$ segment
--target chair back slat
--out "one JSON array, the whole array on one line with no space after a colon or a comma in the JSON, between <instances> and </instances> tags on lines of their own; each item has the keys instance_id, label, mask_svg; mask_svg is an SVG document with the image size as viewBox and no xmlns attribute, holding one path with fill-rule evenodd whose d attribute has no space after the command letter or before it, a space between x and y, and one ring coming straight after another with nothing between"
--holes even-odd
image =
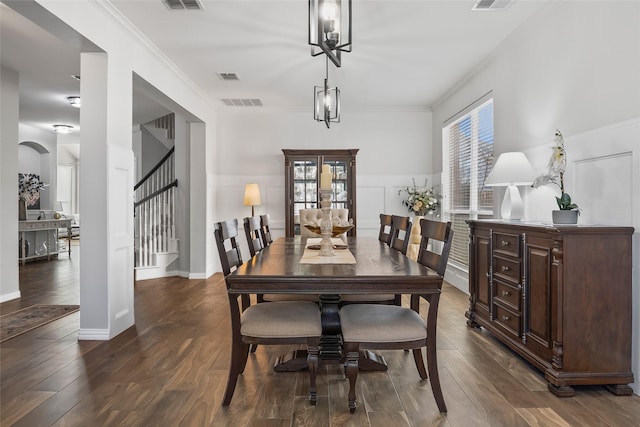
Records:
<instances>
[{"instance_id":1,"label":"chair back slat","mask_svg":"<svg viewBox=\"0 0 640 427\"><path fill-rule=\"evenodd\" d=\"M390 245L391 241L392 233L391 235L392 229L392 215L384 214L380 214L380 228L379 233L378 240L387 244Z\"/></svg>"},{"instance_id":2,"label":"chair back slat","mask_svg":"<svg viewBox=\"0 0 640 427\"><path fill-rule=\"evenodd\" d=\"M260 216L260 220L261 234L263 242L263 246L266 247L270 245L273 241L270 230L270 218L269 214L265 214Z\"/></svg>"},{"instance_id":3,"label":"chair back slat","mask_svg":"<svg viewBox=\"0 0 640 427\"><path fill-rule=\"evenodd\" d=\"M231 271L241 266L243 262L240 250L236 240L238 236L238 220L235 219L214 223L214 231L215 239L219 254L223 272L226 277Z\"/></svg>"},{"instance_id":4,"label":"chair back slat","mask_svg":"<svg viewBox=\"0 0 640 427\"><path fill-rule=\"evenodd\" d=\"M421 239L417 261L421 264L426 266L436 271L440 276L444 277L450 250L453 238L453 230L450 222L441 222L425 219L421 219L420 223L421 229ZM441 242L442 247L440 253L434 252L436 242ZM427 248L431 242L431 249Z\"/></svg>"},{"instance_id":5,"label":"chair back slat","mask_svg":"<svg viewBox=\"0 0 640 427\"><path fill-rule=\"evenodd\" d=\"M246 217L243 219L245 234L250 253L252 257L254 256L264 248L263 241L261 234L260 217Z\"/></svg>"},{"instance_id":6,"label":"chair back slat","mask_svg":"<svg viewBox=\"0 0 640 427\"><path fill-rule=\"evenodd\" d=\"M399 251L406 255L406 254L410 240L410 236L412 225L411 219L407 217L393 215L392 218L391 239L390 246L394 249Z\"/></svg>"}]
</instances>

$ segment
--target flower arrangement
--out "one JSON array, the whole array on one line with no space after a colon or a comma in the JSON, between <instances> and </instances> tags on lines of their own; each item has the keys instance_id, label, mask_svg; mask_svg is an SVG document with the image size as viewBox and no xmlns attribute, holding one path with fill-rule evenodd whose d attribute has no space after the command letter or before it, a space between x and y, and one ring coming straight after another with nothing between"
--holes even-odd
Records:
<instances>
[{"instance_id":1,"label":"flower arrangement","mask_svg":"<svg viewBox=\"0 0 640 427\"><path fill-rule=\"evenodd\" d=\"M40 176L32 173L25 174L19 173L18 176L19 187L18 192L18 198L25 200L27 206L31 206L35 204L39 199L39 191L43 189L47 185L40 181Z\"/></svg>"},{"instance_id":2,"label":"flower arrangement","mask_svg":"<svg viewBox=\"0 0 640 427\"><path fill-rule=\"evenodd\" d=\"M554 144L552 154L549 160L546 171L535 179L531 187L535 188L550 183L556 184L560 188L561 196L556 198L557 203L560 210L579 210L578 206L572 202L570 195L565 192L564 181L564 174L566 170L566 153L564 145L564 139L560 131L556 129Z\"/></svg>"},{"instance_id":3,"label":"flower arrangement","mask_svg":"<svg viewBox=\"0 0 640 427\"><path fill-rule=\"evenodd\" d=\"M408 211L416 215L423 216L427 214L435 214L439 216L441 195L439 193L434 187L428 188L426 179L423 187L416 186L415 179L412 179L412 185L405 187L398 191L398 194L407 193L408 197L401 203L408 208Z\"/></svg>"}]
</instances>

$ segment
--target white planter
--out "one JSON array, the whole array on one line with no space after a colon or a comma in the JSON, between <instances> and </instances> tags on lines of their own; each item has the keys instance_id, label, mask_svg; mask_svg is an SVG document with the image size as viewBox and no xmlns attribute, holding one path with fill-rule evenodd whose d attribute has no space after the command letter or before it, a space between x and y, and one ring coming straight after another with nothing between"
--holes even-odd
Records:
<instances>
[{"instance_id":1,"label":"white planter","mask_svg":"<svg viewBox=\"0 0 640 427\"><path fill-rule=\"evenodd\" d=\"M553 224L577 224L578 216L578 210L554 210L552 212Z\"/></svg>"}]
</instances>

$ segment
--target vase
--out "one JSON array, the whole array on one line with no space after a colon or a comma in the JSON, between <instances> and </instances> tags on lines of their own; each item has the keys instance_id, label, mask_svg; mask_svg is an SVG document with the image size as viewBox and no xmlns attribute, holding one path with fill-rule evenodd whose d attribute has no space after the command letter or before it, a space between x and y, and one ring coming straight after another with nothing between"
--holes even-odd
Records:
<instances>
[{"instance_id":1,"label":"vase","mask_svg":"<svg viewBox=\"0 0 640 427\"><path fill-rule=\"evenodd\" d=\"M577 224L578 216L578 210L554 210L552 212L553 224Z\"/></svg>"},{"instance_id":2,"label":"vase","mask_svg":"<svg viewBox=\"0 0 640 427\"><path fill-rule=\"evenodd\" d=\"M19 210L18 211L18 220L22 221L27 219L27 215L26 200L23 198L19 198L18 203Z\"/></svg>"}]
</instances>

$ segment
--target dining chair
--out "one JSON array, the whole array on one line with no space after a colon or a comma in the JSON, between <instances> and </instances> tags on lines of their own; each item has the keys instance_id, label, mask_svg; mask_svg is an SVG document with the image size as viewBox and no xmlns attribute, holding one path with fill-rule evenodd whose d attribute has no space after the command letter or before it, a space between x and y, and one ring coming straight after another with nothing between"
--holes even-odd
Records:
<instances>
[{"instance_id":1,"label":"dining chair","mask_svg":"<svg viewBox=\"0 0 640 427\"><path fill-rule=\"evenodd\" d=\"M322 219L323 214L321 209L299 209L300 225L300 233L302 237L320 237L320 235L311 231L304 226L308 224L315 224L319 225ZM349 209L331 209L331 215L334 225L338 223L348 224ZM343 234L338 237L345 236Z\"/></svg>"},{"instance_id":2,"label":"dining chair","mask_svg":"<svg viewBox=\"0 0 640 427\"><path fill-rule=\"evenodd\" d=\"M436 353L436 330L437 316L440 292L420 295L412 295L410 308L391 305L369 304L354 304L343 306L339 312L342 334L346 356L346 372L350 385L348 396L350 413L356 412L356 396L355 391L358 372L359 349L412 349L415 363L419 374L422 379L430 378L431 387L439 410L443 413L447 411L439 380ZM450 222L445 223L421 219L421 240L418 258L419 263L435 271L440 277L439 289L441 289L453 236ZM420 296L429 302L426 322L419 310ZM421 348L426 346L428 373L425 367ZM441 247L440 253L433 252L429 248L436 246ZM442 244L428 246L431 241L438 241Z\"/></svg>"},{"instance_id":3,"label":"dining chair","mask_svg":"<svg viewBox=\"0 0 640 427\"><path fill-rule=\"evenodd\" d=\"M387 244L388 246L391 243L392 215L384 214L380 214L380 228L378 238L378 240Z\"/></svg>"},{"instance_id":4,"label":"dining chair","mask_svg":"<svg viewBox=\"0 0 640 427\"><path fill-rule=\"evenodd\" d=\"M392 218L391 237L390 246L394 249L399 251L406 255L407 249L409 244L412 225L411 217L393 215Z\"/></svg>"},{"instance_id":5,"label":"dining chair","mask_svg":"<svg viewBox=\"0 0 640 427\"><path fill-rule=\"evenodd\" d=\"M245 217L243 220L245 234L250 253L252 257L264 248L264 242L262 236L260 222L260 217Z\"/></svg>"},{"instance_id":6,"label":"dining chair","mask_svg":"<svg viewBox=\"0 0 640 427\"><path fill-rule=\"evenodd\" d=\"M271 234L270 225L270 218L269 214L264 214L260 216L260 229L264 247L269 246L273 241Z\"/></svg>"},{"instance_id":7,"label":"dining chair","mask_svg":"<svg viewBox=\"0 0 640 427\"><path fill-rule=\"evenodd\" d=\"M320 307L316 303L309 301L287 301L267 302L251 305L248 294L237 295L228 293L232 330L231 360L227 385L222 405L229 406L234 393L238 376L244 372L249 353L249 345L277 345L304 344L307 348L307 365L309 373L309 400L312 405L316 404L317 398L316 375L319 358L319 342L322 331ZM214 232L223 272L226 277L243 264L242 257L237 243L238 233L238 219L214 223Z\"/></svg>"}]
</instances>

